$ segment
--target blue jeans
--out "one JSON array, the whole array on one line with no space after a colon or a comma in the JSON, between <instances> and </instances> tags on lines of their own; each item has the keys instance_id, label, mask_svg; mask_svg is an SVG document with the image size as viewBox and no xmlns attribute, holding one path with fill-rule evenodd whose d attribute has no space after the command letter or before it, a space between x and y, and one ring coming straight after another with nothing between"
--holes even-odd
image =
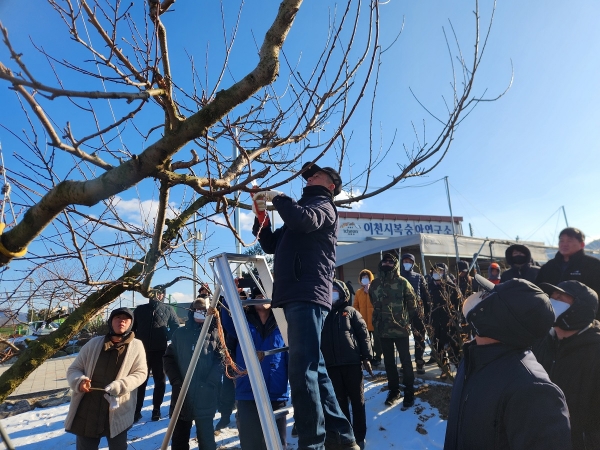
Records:
<instances>
[{"instance_id":1,"label":"blue jeans","mask_svg":"<svg viewBox=\"0 0 600 450\"><path fill-rule=\"evenodd\" d=\"M326 370L321 349L321 334L324 322L328 312L323 306L306 301L307 302L293 302L282 305L288 325L289 363L288 370L292 404L294 408L294 417L298 434L298 450L323 450L325 441L333 443L349 443L355 440L351 425L341 410L336 398L333 387Z\"/></svg>"}]
</instances>

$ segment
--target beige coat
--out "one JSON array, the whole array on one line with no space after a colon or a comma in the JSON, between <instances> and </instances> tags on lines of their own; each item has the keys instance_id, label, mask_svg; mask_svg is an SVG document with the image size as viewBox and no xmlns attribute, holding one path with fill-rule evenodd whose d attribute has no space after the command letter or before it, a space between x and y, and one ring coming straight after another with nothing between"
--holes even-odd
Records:
<instances>
[{"instance_id":1,"label":"beige coat","mask_svg":"<svg viewBox=\"0 0 600 450\"><path fill-rule=\"evenodd\" d=\"M114 437L132 426L134 418L137 396L137 389L147 378L147 367L145 351L142 342L134 338L128 345L127 351L116 379L120 386L120 390L117 397L120 406L113 411L109 411L110 437ZM69 409L65 422L65 430L69 431L72 425L79 405L84 395L79 389L81 382L86 379L91 379L97 361L103 346L105 336L101 336L92 339L84 345L74 361L67 371L67 380L73 392Z\"/></svg>"}]
</instances>

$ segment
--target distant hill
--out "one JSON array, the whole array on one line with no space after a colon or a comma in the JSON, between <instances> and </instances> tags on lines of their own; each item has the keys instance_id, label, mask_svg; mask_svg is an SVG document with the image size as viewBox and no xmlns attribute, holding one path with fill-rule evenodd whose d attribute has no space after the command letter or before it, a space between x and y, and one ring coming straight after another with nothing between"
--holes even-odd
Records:
<instances>
[{"instance_id":1,"label":"distant hill","mask_svg":"<svg viewBox=\"0 0 600 450\"><path fill-rule=\"evenodd\" d=\"M587 244L586 243L586 248L593 250L600 250L600 239L598 239L596 240L591 242Z\"/></svg>"}]
</instances>

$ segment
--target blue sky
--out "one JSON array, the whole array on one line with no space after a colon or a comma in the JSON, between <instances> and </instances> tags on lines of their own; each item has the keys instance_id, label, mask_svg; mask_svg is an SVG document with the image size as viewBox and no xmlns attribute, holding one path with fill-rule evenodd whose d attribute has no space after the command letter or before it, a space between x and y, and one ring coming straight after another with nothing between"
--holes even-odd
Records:
<instances>
[{"instance_id":1,"label":"blue sky","mask_svg":"<svg viewBox=\"0 0 600 450\"><path fill-rule=\"evenodd\" d=\"M464 217L463 230L471 223L475 236L524 239L556 244L558 231L565 226L560 207L564 205L570 226L580 227L591 240L600 238L599 168L600 164L600 31L596 23L600 13L600 2L589 0L572 3L555 0L525 2L512 0L498 2L494 22L475 87L475 93L493 97L505 90L514 69L514 81L511 89L497 102L480 104L459 126L449 154L433 172L422 179L412 179L379 196L360 203L359 211L416 214L447 215L448 208L444 184L439 180L448 175L454 215ZM435 121L415 101L408 88L434 113L444 115L443 97L451 98L452 73L442 27L450 34L450 19L467 60L471 59L474 31L473 2L440 0L420 1L391 0L381 6L381 44L391 43L404 19L404 29L396 44L384 56L376 107L375 142L390 145L394 131L398 131L390 159L376 171L375 178L381 185L393 173L394 165L404 163L402 145L412 146L414 142L411 120L421 134L424 119L429 139L435 135ZM210 47L209 70L213 80L220 63L219 50L222 46L218 2L178 2L166 21L170 29L175 70L184 78L189 67L184 51L195 50L198 65L204 66L203 56ZM58 21L35 0L4 0L0 5L0 19L8 29L13 43L33 69L46 67L31 51L29 35L50 50L58 50L64 44L49 38L57 32ZM252 0L245 2L239 37L231 56L231 72L225 75L224 86L242 75L252 63L254 36L259 42L275 11L276 1ZM307 69L326 34L324 26L331 2L304 2L283 51L295 58L302 52L300 69ZM364 103L347 130L353 160L344 166L344 178L365 165L368 145L368 105ZM3 81L0 85L0 123L14 131L25 127L22 116L14 113L15 99ZM204 230L208 252L234 251L234 239L214 224ZM19 152L19 143L0 129L7 166L11 166L11 152ZM481 32L487 29L491 2L481 1ZM152 182L139 186L149 201L157 193ZM297 181L282 190L300 196L301 182ZM197 22L177 28L175 21L197 16ZM235 14L226 9L228 30L233 26ZM156 281L172 278L173 270L159 273ZM132 190L121 197L128 202L138 194ZM191 288L182 283L176 292L191 292ZM6 61L6 49L0 49L0 61ZM136 211L136 203L122 204ZM245 230L244 238L250 242L252 236ZM53 85L52 77L39 77ZM245 224L251 216L243 216Z\"/></svg>"}]
</instances>

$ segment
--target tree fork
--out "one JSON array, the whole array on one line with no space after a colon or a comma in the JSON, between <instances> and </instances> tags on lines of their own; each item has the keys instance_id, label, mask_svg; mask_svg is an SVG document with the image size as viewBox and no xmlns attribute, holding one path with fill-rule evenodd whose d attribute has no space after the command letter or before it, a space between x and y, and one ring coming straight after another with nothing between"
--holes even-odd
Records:
<instances>
[{"instance_id":1,"label":"tree fork","mask_svg":"<svg viewBox=\"0 0 600 450\"><path fill-rule=\"evenodd\" d=\"M98 312L117 298L127 290L133 290L128 286L133 286L132 280L137 278L144 272L145 264L138 262L114 283L92 294L60 325L59 329L49 335L43 336L31 343L19 356L16 362L0 376L0 403L4 401L27 377L45 361L52 356L61 348L91 320ZM172 240L176 238L180 229L184 226L197 210L209 203L213 202L217 199L205 196L196 200L178 217L168 223L168 229L163 232L161 250L166 250ZM148 259L148 254L141 260ZM149 252L155 251L152 248Z\"/></svg>"}]
</instances>

